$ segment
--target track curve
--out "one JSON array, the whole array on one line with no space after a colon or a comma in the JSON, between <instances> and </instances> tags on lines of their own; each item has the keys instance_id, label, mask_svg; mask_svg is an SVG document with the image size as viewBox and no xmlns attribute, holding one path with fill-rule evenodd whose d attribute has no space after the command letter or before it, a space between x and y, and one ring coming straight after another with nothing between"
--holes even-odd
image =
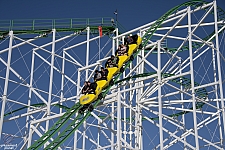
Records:
<instances>
[{"instance_id":1,"label":"track curve","mask_svg":"<svg viewBox=\"0 0 225 150\"><path fill-rule=\"evenodd\" d=\"M170 10L158 19L148 30L144 35L143 37L143 41L142 43L143 47L147 46L148 42L148 41L153 35L155 31L159 28L163 21L164 21L172 14L182 7L186 6L190 6L197 7L203 4L206 4L206 2L199 0L194 0L182 4L175 7ZM46 147L46 149L52 149L56 148L62 144L74 131L78 129L81 124L85 121L87 117L91 115L91 112L87 111L86 115L78 114L76 118L71 123L57 138ZM44 144L47 140L51 138L51 136L52 135L56 133L60 128L56 128L58 129L56 130L49 129L54 132L51 135L45 133L41 139L34 143L41 142L44 138L44 141L40 143ZM76 104L76 107L73 108L66 112L66 114L68 113L75 114L80 107L80 104ZM201 98L207 97L207 92L203 87L203 95L200 91L198 94L196 90L197 95ZM123 73L119 73L115 78L114 83L115 84L119 83L119 79ZM102 93L103 97L105 97L112 86L110 86ZM184 111L176 114L172 114L172 116L177 116L188 113ZM205 104L203 103L197 103L195 107L200 108ZM189 85L190 81L190 79L182 78L187 81L184 85L185 86ZM138 75L131 77L127 77L130 79L136 77L144 76L148 74L141 74L143 75ZM144 49L145 48L141 49L137 49L139 50L134 54L134 58L137 56L140 51ZM99 98L94 105L94 109L99 104L100 100ZM34 144L28 149L33 149L37 148L36 144ZM131 62L130 60L125 66L125 70L129 65ZM174 79L174 83L175 82L179 83L179 81ZM170 74L164 74L166 78L166 76L170 76ZM200 85L197 82L196 85ZM39 148L42 145L38 145ZM151 118L154 119L158 119L156 118ZM68 120L64 120L65 122ZM208 39L210 38L209 36ZM70 111L72 110L73 112Z\"/></svg>"}]
</instances>

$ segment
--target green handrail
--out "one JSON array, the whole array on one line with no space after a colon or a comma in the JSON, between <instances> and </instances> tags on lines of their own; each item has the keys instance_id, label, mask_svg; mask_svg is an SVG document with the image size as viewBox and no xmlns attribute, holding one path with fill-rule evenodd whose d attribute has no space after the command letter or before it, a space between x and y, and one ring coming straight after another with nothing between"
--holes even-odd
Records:
<instances>
[{"instance_id":1,"label":"green handrail","mask_svg":"<svg viewBox=\"0 0 225 150\"><path fill-rule=\"evenodd\" d=\"M7 35L10 30L14 30L14 34L18 34L45 33L51 31L53 30L51 29L55 29L59 32L76 31L78 31L89 26L91 31L95 33L94 31L98 30L98 26L102 26L102 31L103 33L115 30L116 26L112 23L111 19L113 18L109 17L106 17L104 18L75 18L55 19L39 19L11 20L0 20L0 37L3 36L2 38ZM125 30L122 26L118 26L120 32L124 32Z\"/></svg>"}]
</instances>

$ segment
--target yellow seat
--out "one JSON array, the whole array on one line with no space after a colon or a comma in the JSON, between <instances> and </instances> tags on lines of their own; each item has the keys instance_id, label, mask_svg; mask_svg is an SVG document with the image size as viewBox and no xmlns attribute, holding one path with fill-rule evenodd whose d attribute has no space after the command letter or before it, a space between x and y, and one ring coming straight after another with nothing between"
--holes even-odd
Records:
<instances>
[{"instance_id":1,"label":"yellow seat","mask_svg":"<svg viewBox=\"0 0 225 150\"><path fill-rule=\"evenodd\" d=\"M101 93L102 89L99 85L98 85L95 91L95 94L87 94L80 97L80 104L82 105L89 104L96 100L97 99L99 94Z\"/></svg>"},{"instance_id":2,"label":"yellow seat","mask_svg":"<svg viewBox=\"0 0 225 150\"><path fill-rule=\"evenodd\" d=\"M141 43L142 41L142 38L139 36L138 35L137 43L138 47Z\"/></svg>"},{"instance_id":3,"label":"yellow seat","mask_svg":"<svg viewBox=\"0 0 225 150\"><path fill-rule=\"evenodd\" d=\"M99 86L103 89L107 86L108 86L108 84L109 82L105 80L100 80L96 82L98 85Z\"/></svg>"},{"instance_id":4,"label":"yellow seat","mask_svg":"<svg viewBox=\"0 0 225 150\"><path fill-rule=\"evenodd\" d=\"M129 60L129 57L126 55L122 55L124 56L119 56L118 68L120 69L123 65L123 64Z\"/></svg>"},{"instance_id":5,"label":"yellow seat","mask_svg":"<svg viewBox=\"0 0 225 150\"><path fill-rule=\"evenodd\" d=\"M110 81L116 73L118 69L117 67L113 67L111 68L107 68L109 72L108 71L107 80L109 83Z\"/></svg>"},{"instance_id":6,"label":"yellow seat","mask_svg":"<svg viewBox=\"0 0 225 150\"><path fill-rule=\"evenodd\" d=\"M134 52L135 51L137 50L138 45L136 44L127 45L129 46L128 54L129 58L130 58L130 57Z\"/></svg>"},{"instance_id":7,"label":"yellow seat","mask_svg":"<svg viewBox=\"0 0 225 150\"><path fill-rule=\"evenodd\" d=\"M124 56L117 56L119 57L118 66L117 70L116 70L115 74L120 72L120 70L124 63L128 61L129 59L130 58L126 55L122 55Z\"/></svg>"}]
</instances>

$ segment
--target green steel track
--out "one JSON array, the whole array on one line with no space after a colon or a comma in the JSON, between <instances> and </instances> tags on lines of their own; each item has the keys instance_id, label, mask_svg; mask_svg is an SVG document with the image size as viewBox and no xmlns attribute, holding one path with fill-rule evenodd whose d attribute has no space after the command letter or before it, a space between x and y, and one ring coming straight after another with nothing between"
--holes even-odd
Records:
<instances>
[{"instance_id":1,"label":"green steel track","mask_svg":"<svg viewBox=\"0 0 225 150\"><path fill-rule=\"evenodd\" d=\"M8 113L4 114L4 116L7 116L19 111L27 108L31 106L32 107L38 107L36 108L40 107L44 107L47 105L44 103L40 103L36 104L33 104L29 106L25 106L15 110L11 111ZM69 110L70 108L66 106L58 104L56 104L52 105L66 110Z\"/></svg>"},{"instance_id":2,"label":"green steel track","mask_svg":"<svg viewBox=\"0 0 225 150\"><path fill-rule=\"evenodd\" d=\"M78 103L77 103L67 111L65 113L45 134L30 147L27 149L30 150L38 149L44 144L55 134L59 131L64 124L68 121L70 117L76 113L82 106ZM69 138L72 133L80 127L86 119L88 117L91 115L91 111L86 110L85 115L81 114L77 114L77 115L72 122L68 125L66 129L60 133L60 135L51 142L45 149L48 150L56 149L68 138ZM190 6L197 7L205 3L207 3L206 2L198 0L194 0L182 4L175 7L170 10L157 20L150 28L145 34L142 38L143 38L142 44L144 48L148 43L148 41L153 35L153 34L161 24L164 20L166 20L168 16L175 12L180 8L186 6ZM183 78L182 84L179 77L179 79L174 79L174 82L185 85L186 87L190 86L190 79ZM205 98L207 97L206 90L203 88L198 90L197 89L196 93L199 98ZM106 96L109 91L111 87L111 85L110 85L102 92L103 98ZM121 77L122 73L121 73L116 76L114 80L114 84L116 84L117 83L119 78ZM93 105L95 109L99 103L102 100L98 99ZM205 104L203 103L197 103L195 107L200 108ZM172 116L178 116L186 113L188 112L183 112L171 115ZM132 61L128 61L125 66L124 69L125 69L129 66ZM138 49L136 53L132 55L134 55L135 58L141 50L142 49ZM167 74L164 74L165 77L171 75ZM221 16L225 14L222 10ZM195 85L196 87L200 84L196 83Z\"/></svg>"},{"instance_id":3,"label":"green steel track","mask_svg":"<svg viewBox=\"0 0 225 150\"><path fill-rule=\"evenodd\" d=\"M178 84L182 85L185 89L190 89L191 85L191 80L187 78L183 77L179 77L179 78L172 79L169 81L171 81ZM153 73L147 73L139 74L125 78L116 82L116 84L133 79L138 78L150 76L158 73L154 72L151 72ZM196 90L195 91L196 97L200 99L204 99L205 100L208 96L207 90L204 88L200 88ZM176 117L185 114L189 113L191 111L181 111L181 112L169 115L167 116L172 117ZM199 109L203 107L204 103L202 102L197 102L196 105L196 109ZM162 76L164 78L172 76L174 76L173 74L163 73ZM194 82L194 86L196 87L201 85L200 84L196 82ZM158 117L154 117L156 118L149 118L152 120L158 120ZM194 108L188 108L191 110ZM129 117L128 119L130 119Z\"/></svg>"}]
</instances>

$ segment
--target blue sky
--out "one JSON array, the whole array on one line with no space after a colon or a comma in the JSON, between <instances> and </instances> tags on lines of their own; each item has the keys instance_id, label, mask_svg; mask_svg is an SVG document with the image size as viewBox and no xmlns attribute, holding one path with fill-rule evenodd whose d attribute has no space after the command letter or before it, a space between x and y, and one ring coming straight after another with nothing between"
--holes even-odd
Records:
<instances>
[{"instance_id":1,"label":"blue sky","mask_svg":"<svg viewBox=\"0 0 225 150\"><path fill-rule=\"evenodd\" d=\"M50 19L73 18L93 18L116 17L113 13L117 8L118 14L118 21L124 26L126 30L129 30L145 24L157 19L170 9L179 4L187 1L183 0L138 0L129 0L131 1L125 0L84 0L48 0L50 1L42 0L10 0L0 0L0 20L28 19ZM225 0L217 0L218 6L225 10ZM0 86L4 85L2 81ZM39 72L40 74L43 72ZM39 74L36 75L39 76Z\"/></svg>"},{"instance_id":2,"label":"blue sky","mask_svg":"<svg viewBox=\"0 0 225 150\"><path fill-rule=\"evenodd\" d=\"M184 0L139 0L141 1L129 0L94 0L41 0L37 1L31 0L16 0L12 1L4 0L0 0L0 19L35 19L48 19L71 18L85 18L108 17L116 17L113 13L117 8L118 12L118 19L121 24L128 30L142 25L157 19L171 8L184 2L187 2ZM218 0L217 2L220 7L225 8L225 0ZM206 1L210 2L209 0Z\"/></svg>"}]
</instances>

